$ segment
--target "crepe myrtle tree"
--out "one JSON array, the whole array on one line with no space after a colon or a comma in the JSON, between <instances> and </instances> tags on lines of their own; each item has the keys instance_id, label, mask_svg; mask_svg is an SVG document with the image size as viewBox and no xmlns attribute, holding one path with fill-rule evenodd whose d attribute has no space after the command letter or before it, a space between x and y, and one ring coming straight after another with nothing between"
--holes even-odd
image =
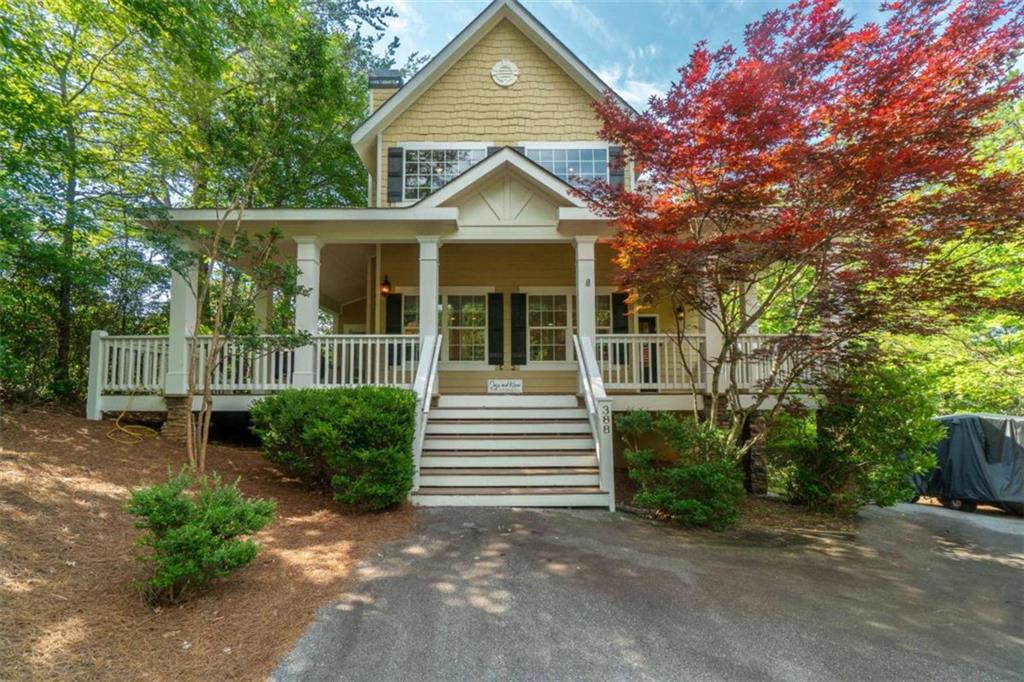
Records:
<instances>
[{"instance_id":1,"label":"crepe myrtle tree","mask_svg":"<svg viewBox=\"0 0 1024 682\"><path fill-rule=\"evenodd\" d=\"M706 320L706 332L722 336L721 350L709 352L683 334L681 322L675 337L695 395L698 391L696 357L709 365L703 419L729 423L731 441L742 442L744 420L757 410L777 410L805 379L841 355L845 343L880 330L931 334L968 313L996 309L1021 310L1022 294L994 295L986 289L977 253L1022 239L1024 178L990 164L1000 145L978 145L992 130L990 112L1021 95L1022 79L1008 75L1022 44L1024 17L1021 0L911 0L883 5L886 21L857 26L836 0L804 0L766 15L746 28L743 52L727 45L715 51L700 42L663 98L655 95L642 115L622 110L609 94L597 107L605 140L623 147L635 165L637 182L628 192L597 182L578 190L594 210L617 222L616 255L623 285L640 305L668 296L680 310L694 311ZM746 388L737 361L755 355L765 364L763 382ZM741 338L763 321L781 331L755 352Z\"/></svg>"},{"instance_id":2,"label":"crepe myrtle tree","mask_svg":"<svg viewBox=\"0 0 1024 682\"><path fill-rule=\"evenodd\" d=\"M257 299L263 296L278 296L287 302L309 291L297 284L297 265L279 258L280 232L276 229L251 234L243 226L244 206L234 205L216 211L216 219L206 226L182 226L167 218L161 219L161 231L152 239L161 246L169 267L183 276L196 300L195 315L192 325L195 332L187 344L187 387L184 405L192 405L195 396L201 396L201 408L186 421L186 451L189 464L204 472L213 410L213 376L225 360L225 348L228 341L240 352L247 353L257 363L275 351L295 348L309 343L309 333L294 331L289 319L278 314L258 322L255 315ZM243 364L242 371L253 372L253 365ZM188 272L197 269L200 277L190 278Z\"/></svg>"}]
</instances>

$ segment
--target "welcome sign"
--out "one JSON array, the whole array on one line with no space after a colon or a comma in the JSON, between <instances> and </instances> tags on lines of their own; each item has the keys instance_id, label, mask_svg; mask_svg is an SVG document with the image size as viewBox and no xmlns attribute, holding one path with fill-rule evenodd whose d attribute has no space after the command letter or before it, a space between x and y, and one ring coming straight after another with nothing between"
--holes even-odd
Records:
<instances>
[{"instance_id":1,"label":"welcome sign","mask_svg":"<svg viewBox=\"0 0 1024 682\"><path fill-rule=\"evenodd\" d=\"M519 394L523 393L523 383L522 379L489 379L487 385L488 393L493 394Z\"/></svg>"}]
</instances>

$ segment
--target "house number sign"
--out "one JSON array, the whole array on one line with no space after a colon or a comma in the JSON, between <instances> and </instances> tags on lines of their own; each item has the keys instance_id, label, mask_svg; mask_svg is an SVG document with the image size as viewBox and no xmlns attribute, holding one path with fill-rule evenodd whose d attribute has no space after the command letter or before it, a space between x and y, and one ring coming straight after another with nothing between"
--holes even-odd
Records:
<instances>
[{"instance_id":1,"label":"house number sign","mask_svg":"<svg viewBox=\"0 0 1024 682\"><path fill-rule=\"evenodd\" d=\"M523 379L489 379L487 385L488 393L495 394L519 394L523 393Z\"/></svg>"},{"instance_id":2,"label":"house number sign","mask_svg":"<svg viewBox=\"0 0 1024 682\"><path fill-rule=\"evenodd\" d=\"M600 427L603 434L612 434L612 414L611 405L607 402L600 405Z\"/></svg>"}]
</instances>

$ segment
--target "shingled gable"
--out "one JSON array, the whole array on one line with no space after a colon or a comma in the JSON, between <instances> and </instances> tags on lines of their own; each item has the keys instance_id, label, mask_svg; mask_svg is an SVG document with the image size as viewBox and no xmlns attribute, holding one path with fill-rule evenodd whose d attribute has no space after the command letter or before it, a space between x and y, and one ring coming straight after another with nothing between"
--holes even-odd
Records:
<instances>
[{"instance_id":1,"label":"shingled gable","mask_svg":"<svg viewBox=\"0 0 1024 682\"><path fill-rule=\"evenodd\" d=\"M601 99L611 88L603 81L516 0L495 0L407 83L366 119L352 135L352 142L364 163L372 165L376 135L396 119L501 21L507 20L527 37L585 91L596 100ZM626 101L617 95L621 107L634 111Z\"/></svg>"}]
</instances>

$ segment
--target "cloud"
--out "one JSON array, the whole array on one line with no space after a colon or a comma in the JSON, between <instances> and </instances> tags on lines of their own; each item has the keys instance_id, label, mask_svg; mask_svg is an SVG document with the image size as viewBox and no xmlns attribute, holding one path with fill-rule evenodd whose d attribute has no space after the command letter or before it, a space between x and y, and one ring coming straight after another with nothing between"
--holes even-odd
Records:
<instances>
[{"instance_id":1,"label":"cloud","mask_svg":"<svg viewBox=\"0 0 1024 682\"><path fill-rule=\"evenodd\" d=\"M401 63L405 57L412 53L424 49L418 44L417 39L427 33L428 27L426 20L410 0L392 0L392 4L398 16L389 22L388 28L400 41L401 46L400 51L402 58L397 61Z\"/></svg>"},{"instance_id":2,"label":"cloud","mask_svg":"<svg viewBox=\"0 0 1024 682\"><path fill-rule=\"evenodd\" d=\"M568 15L573 22L591 34L595 38L606 44L622 44L621 39L613 34L605 22L588 8L573 0L555 0L553 5Z\"/></svg>"},{"instance_id":3,"label":"cloud","mask_svg":"<svg viewBox=\"0 0 1024 682\"><path fill-rule=\"evenodd\" d=\"M646 109L649 98L656 94L661 95L667 89L667 85L645 80L637 76L633 64L625 65L617 63L604 68L598 69L595 72L607 85L637 110L642 110Z\"/></svg>"}]
</instances>

